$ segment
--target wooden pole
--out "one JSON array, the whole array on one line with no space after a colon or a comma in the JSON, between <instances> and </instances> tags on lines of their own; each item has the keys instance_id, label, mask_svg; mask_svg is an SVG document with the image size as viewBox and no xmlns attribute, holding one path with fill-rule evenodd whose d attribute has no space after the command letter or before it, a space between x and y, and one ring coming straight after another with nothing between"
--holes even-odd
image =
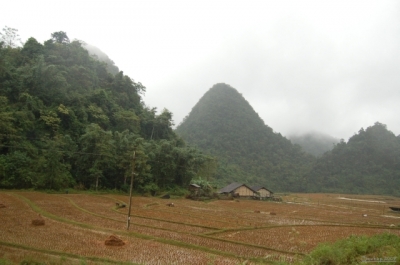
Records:
<instances>
[{"instance_id":1,"label":"wooden pole","mask_svg":"<svg viewBox=\"0 0 400 265\"><path fill-rule=\"evenodd\" d=\"M134 175L135 165L135 150L133 154L132 166L132 170L131 179L130 187L129 204L127 220L127 230L129 230L130 222L131 205L132 195L132 191Z\"/></svg>"}]
</instances>

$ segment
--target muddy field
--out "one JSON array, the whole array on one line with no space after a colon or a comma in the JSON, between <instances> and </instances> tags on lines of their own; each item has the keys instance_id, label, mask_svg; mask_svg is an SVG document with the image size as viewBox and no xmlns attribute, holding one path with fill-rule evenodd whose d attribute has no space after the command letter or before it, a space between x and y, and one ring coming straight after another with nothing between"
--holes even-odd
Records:
<instances>
[{"instance_id":1,"label":"muddy field","mask_svg":"<svg viewBox=\"0 0 400 265\"><path fill-rule=\"evenodd\" d=\"M50 194L35 192L9 192L1 191L0 199L0 257L18 263L24 260L38 260L51 264L241 264L263 264L272 261L281 261L292 262L308 253L321 242L332 242L354 235L373 235L381 233L392 233L400 235L400 214L389 210L390 205L400 207L400 198L386 196L330 194L291 194L282 196L284 202L277 202L246 200L219 200L207 202L201 202L182 199L163 199L151 197L133 197L129 231L127 228L127 206L118 209L117 205L128 205L128 196L117 195L61 194ZM121 246L111 246L104 244L111 235L120 239ZM168 206L172 202L174 207Z\"/></svg>"}]
</instances>

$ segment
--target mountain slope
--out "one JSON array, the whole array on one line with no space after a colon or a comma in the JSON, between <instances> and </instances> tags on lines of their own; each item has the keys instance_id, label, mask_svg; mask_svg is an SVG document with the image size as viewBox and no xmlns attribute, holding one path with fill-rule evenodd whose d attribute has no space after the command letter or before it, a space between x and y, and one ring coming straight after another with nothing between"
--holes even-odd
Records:
<instances>
[{"instance_id":1,"label":"mountain slope","mask_svg":"<svg viewBox=\"0 0 400 265\"><path fill-rule=\"evenodd\" d=\"M368 127L366 130L362 129L346 143L342 141L335 146L332 151L325 153L317 162L308 175L308 191L329 192L381 194L390 194L400 196L400 136L397 137L382 124L377 122L372 126Z\"/></svg>"},{"instance_id":2,"label":"mountain slope","mask_svg":"<svg viewBox=\"0 0 400 265\"><path fill-rule=\"evenodd\" d=\"M0 43L0 189L62 189L72 187L83 189L93 188L120 189L125 190L129 187L127 179L132 173L132 164L135 160L135 191L154 194L158 189L174 188L178 186L186 187L199 172L206 176L210 170L207 163L208 157L203 155L196 149L189 147L172 131L172 113L165 110L157 116L155 109L146 108L141 96L146 88L140 83L136 83L121 71L113 74L107 72L106 64L91 57L80 41L70 42L65 32L60 31L51 34L52 38L41 44L34 38L29 38L22 48L13 48Z\"/></svg>"},{"instance_id":3,"label":"mountain slope","mask_svg":"<svg viewBox=\"0 0 400 265\"><path fill-rule=\"evenodd\" d=\"M273 132L271 128L265 125L263 121L241 94L227 84L216 84L202 97L182 123L178 127L176 131L181 137L190 143L196 145L201 149L218 157L219 163L217 178L220 182L243 181L250 184L260 184L267 185L273 189L284 190L302 190L299 177L309 166L312 158L301 151L300 147L294 145L288 140L279 134Z\"/></svg>"},{"instance_id":4,"label":"mountain slope","mask_svg":"<svg viewBox=\"0 0 400 265\"><path fill-rule=\"evenodd\" d=\"M109 58L107 54L106 54L98 48L92 45L85 43L82 47L86 49L93 58L97 59L102 62L106 63L106 68L108 72L114 75L118 73L119 72L119 68L115 65L114 61L113 61Z\"/></svg>"}]
</instances>

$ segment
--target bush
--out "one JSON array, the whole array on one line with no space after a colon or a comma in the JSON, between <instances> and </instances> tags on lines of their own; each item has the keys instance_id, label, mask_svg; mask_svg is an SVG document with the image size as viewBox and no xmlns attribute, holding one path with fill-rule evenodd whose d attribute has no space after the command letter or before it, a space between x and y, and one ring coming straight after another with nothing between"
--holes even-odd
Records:
<instances>
[{"instance_id":1,"label":"bush","mask_svg":"<svg viewBox=\"0 0 400 265\"><path fill-rule=\"evenodd\" d=\"M169 188L165 191L169 194L173 196L184 197L189 194L189 191L186 189L178 186L174 186Z\"/></svg>"},{"instance_id":2,"label":"bush","mask_svg":"<svg viewBox=\"0 0 400 265\"><path fill-rule=\"evenodd\" d=\"M0 265L10 265L13 263L11 261L1 258L0 259Z\"/></svg>"},{"instance_id":3,"label":"bush","mask_svg":"<svg viewBox=\"0 0 400 265\"><path fill-rule=\"evenodd\" d=\"M321 265L357 264L370 261L393 259L392 260L400 261L400 237L393 234L380 234L371 237L361 236L352 236L346 239L338 241L334 243L327 243L317 246L300 264Z\"/></svg>"}]
</instances>

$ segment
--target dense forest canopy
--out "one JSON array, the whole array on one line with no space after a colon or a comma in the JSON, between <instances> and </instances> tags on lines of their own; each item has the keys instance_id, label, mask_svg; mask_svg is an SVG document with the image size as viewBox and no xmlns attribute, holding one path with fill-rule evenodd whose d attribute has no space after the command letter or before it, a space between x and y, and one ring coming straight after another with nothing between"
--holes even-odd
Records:
<instances>
[{"instance_id":1,"label":"dense forest canopy","mask_svg":"<svg viewBox=\"0 0 400 265\"><path fill-rule=\"evenodd\" d=\"M21 44L17 29L5 27L0 35L0 188L60 189L69 187L82 188L113 188L126 190L128 181L134 169L135 190L146 193L154 193L161 189L187 186L191 180L211 182L221 187L236 180L251 185L261 185L277 191L361 193L400 195L400 136L396 136L382 124L378 122L366 129L362 129L347 141L341 141L328 148L332 139L312 136L293 139L294 144L268 126L264 122L238 91L226 84L216 84L201 98L175 132L172 128L173 124L172 113L165 109L157 115L157 109L146 106L142 100L145 87L120 71L106 55L91 56L80 40L70 41L66 33L62 31L52 33L47 41L40 43L33 37Z\"/></svg>"},{"instance_id":2,"label":"dense forest canopy","mask_svg":"<svg viewBox=\"0 0 400 265\"><path fill-rule=\"evenodd\" d=\"M191 144L195 144L204 151L218 157L219 163L216 179L220 184L226 184L234 180L248 183L250 185L258 184L269 187L274 190L295 190L299 182L298 178L303 176L307 171L313 160L312 156L304 153L298 145L294 145L287 139L280 134L273 132L272 128L264 124L264 122L238 91L226 84L216 84L202 97L182 123L177 127L176 132Z\"/></svg>"},{"instance_id":3,"label":"dense forest canopy","mask_svg":"<svg viewBox=\"0 0 400 265\"><path fill-rule=\"evenodd\" d=\"M386 125L377 122L366 129L361 128L358 133L351 137L346 144L343 140L335 146L333 149L322 156L314 166L308 175L308 178L306 191L354 193L383 194L390 194L400 196L400 136L395 136L392 132L387 129Z\"/></svg>"},{"instance_id":4,"label":"dense forest canopy","mask_svg":"<svg viewBox=\"0 0 400 265\"><path fill-rule=\"evenodd\" d=\"M155 108L149 108L143 103L141 95L145 92L145 87L120 71L116 73L109 73L106 63L91 57L80 41L70 41L66 33L61 31L52 33L51 38L42 44L32 37L19 48L17 30L6 27L1 35L0 50L0 188L25 188L58 189L69 187L88 188L126 188L127 178L131 176L133 166L135 171L135 190L143 192L153 192L173 186L185 186L196 176L207 177L210 157L187 145L172 130L172 113L165 109L158 115Z\"/></svg>"},{"instance_id":5,"label":"dense forest canopy","mask_svg":"<svg viewBox=\"0 0 400 265\"><path fill-rule=\"evenodd\" d=\"M218 164L215 178L221 185L236 181L252 184L260 184L276 191L325 192L382 194L400 195L400 137L387 130L386 126L378 122L365 130L363 128L346 143L342 140L335 143L335 139L326 136L318 137L314 135L308 137L302 137L292 140L310 148L306 151L316 156L305 154L299 145L294 145L280 134L275 132L263 122L247 101L233 88L225 84L216 84L202 97L182 123L176 129L177 133L190 143L196 145L202 150L218 158Z\"/></svg>"}]
</instances>

